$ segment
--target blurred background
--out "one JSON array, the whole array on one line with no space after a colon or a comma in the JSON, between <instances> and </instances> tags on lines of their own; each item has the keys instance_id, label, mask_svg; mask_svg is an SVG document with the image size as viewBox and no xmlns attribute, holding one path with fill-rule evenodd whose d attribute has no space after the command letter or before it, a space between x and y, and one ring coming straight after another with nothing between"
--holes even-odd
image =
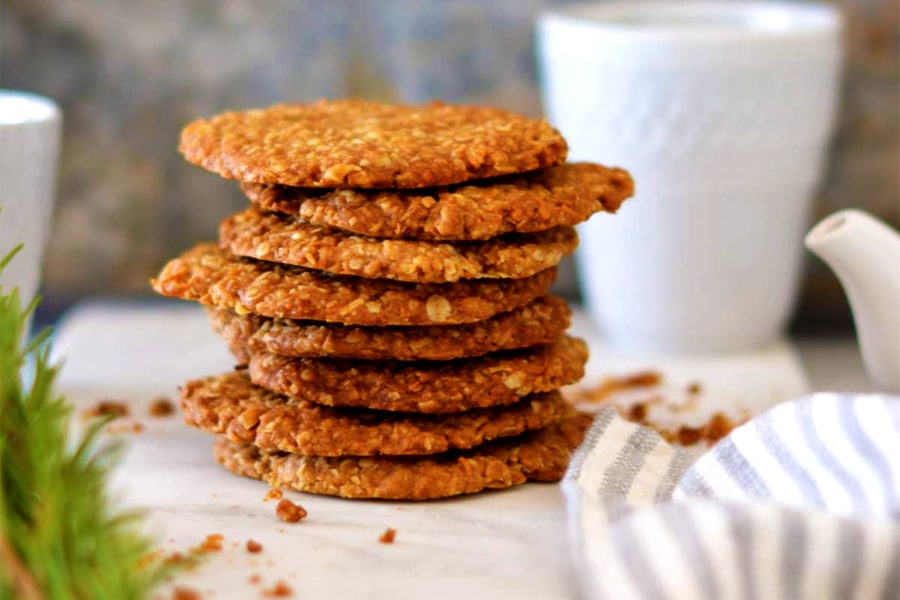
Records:
<instances>
[{"instance_id":1,"label":"blurred background","mask_svg":"<svg viewBox=\"0 0 900 600\"><path fill-rule=\"evenodd\" d=\"M149 296L148 279L170 258L199 239L215 238L219 219L246 204L236 185L184 162L176 150L179 129L190 120L226 109L345 96L416 102L432 99L489 104L539 117L541 108L534 64L533 22L537 11L561 3L536 0L441 1L437 0L328 1L294 0L132 0L3 0L0 22L0 86L45 94L60 103L65 118L58 200L44 270L44 320L87 296ZM817 199L816 219L845 206L860 206L897 226L900 222L900 5L896 0L840 0L848 24L842 109L829 167ZM848 326L849 314L842 290L830 272L810 256L796 327ZM578 294L570 267L558 285L562 294Z\"/></svg>"}]
</instances>

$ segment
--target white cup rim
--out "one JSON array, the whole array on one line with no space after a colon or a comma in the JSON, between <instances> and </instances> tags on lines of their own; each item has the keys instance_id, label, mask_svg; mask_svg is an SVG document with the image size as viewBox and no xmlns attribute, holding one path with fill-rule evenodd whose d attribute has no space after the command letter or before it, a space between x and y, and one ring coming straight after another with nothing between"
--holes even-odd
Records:
<instances>
[{"instance_id":1,"label":"white cup rim","mask_svg":"<svg viewBox=\"0 0 900 600\"><path fill-rule=\"evenodd\" d=\"M608 2L583 2L540 12L539 21L586 27L604 36L703 44L708 43L769 41L773 39L818 36L835 32L841 28L842 19L840 11L833 5L816 2L749 0L726 1L718 0L616 0ZM719 27L685 27L684 24L713 25L717 23L724 25Z\"/></svg>"},{"instance_id":2,"label":"white cup rim","mask_svg":"<svg viewBox=\"0 0 900 600\"><path fill-rule=\"evenodd\" d=\"M0 89L0 127L18 126L30 123L44 123L58 120L61 114L58 105L51 99L34 93L16 90Z\"/></svg>"}]
</instances>

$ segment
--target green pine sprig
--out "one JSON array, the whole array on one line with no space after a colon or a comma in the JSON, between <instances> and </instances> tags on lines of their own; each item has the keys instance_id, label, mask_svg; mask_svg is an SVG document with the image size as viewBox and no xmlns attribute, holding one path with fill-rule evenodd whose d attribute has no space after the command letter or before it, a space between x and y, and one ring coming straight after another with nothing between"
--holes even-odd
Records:
<instances>
[{"instance_id":1,"label":"green pine sprig","mask_svg":"<svg viewBox=\"0 0 900 600\"><path fill-rule=\"evenodd\" d=\"M7 291L0 287L0 598L55 600L126 600L143 598L171 572L173 565L147 561L153 547L141 531L139 513L116 510L111 504L106 490L109 473L119 457L121 446L97 439L106 420L95 422L75 441L69 431L70 407L53 389L59 367L50 363L49 330L45 330L23 346L26 324L39 299L22 308L17 289ZM19 249L21 244L0 261L0 274ZM27 363L33 374L26 383L22 375Z\"/></svg>"}]
</instances>

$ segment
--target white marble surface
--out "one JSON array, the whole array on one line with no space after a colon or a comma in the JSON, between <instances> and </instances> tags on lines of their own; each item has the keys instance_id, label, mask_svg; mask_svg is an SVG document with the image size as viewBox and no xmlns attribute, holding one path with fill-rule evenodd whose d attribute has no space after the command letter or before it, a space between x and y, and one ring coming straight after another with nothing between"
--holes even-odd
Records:
<instances>
[{"instance_id":1,"label":"white marble surface","mask_svg":"<svg viewBox=\"0 0 900 600\"><path fill-rule=\"evenodd\" d=\"M288 582L298 598L577 598L567 554L563 508L557 485L530 484L511 490L436 502L412 503L349 501L294 493L286 494L309 510L309 518L297 524L285 524L274 517L275 502L263 502L266 485L229 474L211 461L211 437L183 426L178 417L150 418L148 404L161 394L174 398L177 386L185 380L232 368L223 343L210 330L201 312L193 307L94 305L78 308L57 328L55 353L66 361L60 382L61 391L80 409L106 397L130 402L133 419L146 426L141 434L122 434L129 446L113 488L124 504L146 508L149 527L164 549L183 551L213 532L225 535L224 549L176 582L203 592L207 598L254 598L278 579ZM786 342L751 354L677 360L619 355L603 348L582 315L578 314L572 332L587 338L593 351L584 385L594 385L605 376L651 366L666 375L662 393L675 398L693 380L702 383L698 415L713 410L756 411L810 389L797 353ZM396 543L387 546L376 541L387 526L397 529ZM265 546L261 554L248 555L243 544L252 538ZM259 586L248 582L253 573L262 576Z\"/></svg>"}]
</instances>

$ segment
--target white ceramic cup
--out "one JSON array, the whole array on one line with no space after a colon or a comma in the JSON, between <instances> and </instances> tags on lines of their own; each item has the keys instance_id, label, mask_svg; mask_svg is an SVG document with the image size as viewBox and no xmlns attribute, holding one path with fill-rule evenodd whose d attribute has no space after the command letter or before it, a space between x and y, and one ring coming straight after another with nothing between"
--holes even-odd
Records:
<instances>
[{"instance_id":1,"label":"white ceramic cup","mask_svg":"<svg viewBox=\"0 0 900 600\"><path fill-rule=\"evenodd\" d=\"M801 265L803 237L835 117L841 50L841 18L835 7L809 3L757 2L684 2L628 0L569 6L540 15L537 27L538 60L546 113L570 143L570 160L587 160L627 168L635 177L637 193L615 216L599 214L580 227L581 247L576 255L580 283L589 311L612 345L641 351L698 352L751 349L775 340L782 331L794 305Z\"/></svg>"},{"instance_id":2,"label":"white ceramic cup","mask_svg":"<svg viewBox=\"0 0 900 600\"><path fill-rule=\"evenodd\" d=\"M0 90L0 257L6 256L18 243L24 243L24 247L0 275L0 285L6 291L18 286L21 301L26 304L33 298L39 287L43 252L48 235L56 191L56 177L61 129L61 114L56 104L47 98L24 92Z\"/></svg>"}]
</instances>

